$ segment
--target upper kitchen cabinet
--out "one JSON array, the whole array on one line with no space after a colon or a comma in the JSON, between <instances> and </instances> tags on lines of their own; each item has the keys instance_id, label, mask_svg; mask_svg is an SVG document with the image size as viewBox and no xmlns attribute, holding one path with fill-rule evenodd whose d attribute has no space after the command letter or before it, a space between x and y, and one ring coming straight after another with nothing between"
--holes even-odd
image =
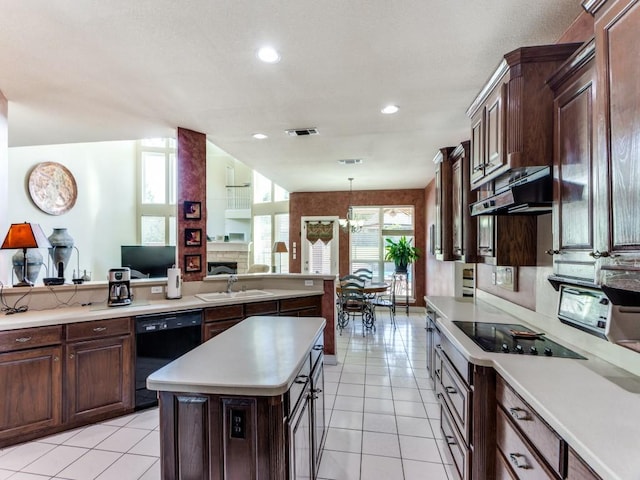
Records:
<instances>
[{"instance_id":1,"label":"upper kitchen cabinet","mask_svg":"<svg viewBox=\"0 0 640 480\"><path fill-rule=\"evenodd\" d=\"M582 4L595 18L595 62L597 93L595 99L595 157L597 165L598 177L595 208L597 213L595 247L593 254L596 258L615 255L619 257L632 252L636 255L640 249L640 229L637 222L640 217L640 82L640 7L640 0L587 0Z\"/></svg>"},{"instance_id":2,"label":"upper kitchen cabinet","mask_svg":"<svg viewBox=\"0 0 640 480\"><path fill-rule=\"evenodd\" d=\"M466 112L471 120L471 142L470 151L471 173L471 188L475 189L513 168L531 166L550 165L553 153L552 107L553 95L544 82L581 44L573 43L519 48L506 54L489 81L480 92Z\"/></svg>"},{"instance_id":3,"label":"upper kitchen cabinet","mask_svg":"<svg viewBox=\"0 0 640 480\"><path fill-rule=\"evenodd\" d=\"M594 210L594 188L596 176L593 147L594 134L593 127L593 108L595 101L595 45L592 41L586 43L549 79L548 83L555 95L553 106L554 128L554 162L553 249L547 252L554 256L554 274L595 281L595 261L593 257L595 233Z\"/></svg>"},{"instance_id":4,"label":"upper kitchen cabinet","mask_svg":"<svg viewBox=\"0 0 640 480\"><path fill-rule=\"evenodd\" d=\"M448 261L453 260L452 251L452 214L451 191L452 187L451 182L451 161L450 157L455 147L440 148L433 160L435 164L435 221L433 242L435 255L438 260Z\"/></svg>"},{"instance_id":5,"label":"upper kitchen cabinet","mask_svg":"<svg viewBox=\"0 0 640 480\"><path fill-rule=\"evenodd\" d=\"M454 260L469 263L475 262L477 245L476 240L477 231L476 218L470 215L469 206L471 197L470 184L470 141L464 141L451 154L451 190L452 218L451 227L452 255Z\"/></svg>"}]
</instances>

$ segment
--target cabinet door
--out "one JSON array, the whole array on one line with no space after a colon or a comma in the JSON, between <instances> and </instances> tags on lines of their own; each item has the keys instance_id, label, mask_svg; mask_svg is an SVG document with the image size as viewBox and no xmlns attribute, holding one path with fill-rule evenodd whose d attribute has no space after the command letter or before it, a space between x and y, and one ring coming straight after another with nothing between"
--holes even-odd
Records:
<instances>
[{"instance_id":1,"label":"cabinet door","mask_svg":"<svg viewBox=\"0 0 640 480\"><path fill-rule=\"evenodd\" d=\"M485 160L483 134L483 121L484 111L482 108L472 120L471 129L470 162L471 170L470 181L472 186L477 184L484 176L484 166Z\"/></svg>"},{"instance_id":2,"label":"cabinet door","mask_svg":"<svg viewBox=\"0 0 640 480\"><path fill-rule=\"evenodd\" d=\"M602 480L576 453L573 449L569 448L568 457L567 480Z\"/></svg>"},{"instance_id":3,"label":"cabinet door","mask_svg":"<svg viewBox=\"0 0 640 480\"><path fill-rule=\"evenodd\" d=\"M7 353L0 355L0 385L2 389L3 401L3 407L0 411L0 446L18 442L20 435L58 426L62 423L62 369L61 364L62 346L57 346Z\"/></svg>"},{"instance_id":4,"label":"cabinet door","mask_svg":"<svg viewBox=\"0 0 640 480\"><path fill-rule=\"evenodd\" d=\"M640 75L640 64L637 60L640 56L640 0L619 0L607 3L605 11L597 14L595 24L597 79L597 108L598 166L599 187L598 225L601 229L595 249L601 252L621 253L640 250L640 230L637 226L640 215L640 130L640 98L638 87Z\"/></svg>"},{"instance_id":5,"label":"cabinet door","mask_svg":"<svg viewBox=\"0 0 640 480\"><path fill-rule=\"evenodd\" d=\"M435 214L434 231L434 238L432 239L434 248L434 255L441 256L443 252L442 233L442 191L443 185L441 164L436 166L435 177L435 199L434 210Z\"/></svg>"},{"instance_id":6,"label":"cabinet door","mask_svg":"<svg viewBox=\"0 0 640 480\"><path fill-rule=\"evenodd\" d=\"M133 381L132 336L125 336L71 343L66 345L66 420L70 422L84 421L95 418L105 418L115 413L123 413L133 408Z\"/></svg>"},{"instance_id":7,"label":"cabinet door","mask_svg":"<svg viewBox=\"0 0 640 480\"><path fill-rule=\"evenodd\" d=\"M554 181L553 236L554 273L594 280L594 260L588 255L594 251L594 225L593 208L594 188L593 135L593 105L595 92L594 79L594 62L590 61L576 77L557 93L554 102Z\"/></svg>"},{"instance_id":8,"label":"cabinet door","mask_svg":"<svg viewBox=\"0 0 640 480\"><path fill-rule=\"evenodd\" d=\"M302 394L307 395L307 399L303 401L290 421L290 459L289 463L291 480L309 480L313 478L312 471L311 419L309 406L308 391Z\"/></svg>"},{"instance_id":9,"label":"cabinet door","mask_svg":"<svg viewBox=\"0 0 640 480\"><path fill-rule=\"evenodd\" d=\"M324 384L324 370L322 360L317 365L312 375L312 393L313 439L313 462L316 473L319 468L326 429L325 407Z\"/></svg>"},{"instance_id":10,"label":"cabinet door","mask_svg":"<svg viewBox=\"0 0 640 480\"><path fill-rule=\"evenodd\" d=\"M500 84L487 101L485 119L485 137L486 145L484 169L484 176L489 175L506 163L506 151L504 139L505 124L506 84Z\"/></svg>"},{"instance_id":11,"label":"cabinet door","mask_svg":"<svg viewBox=\"0 0 640 480\"><path fill-rule=\"evenodd\" d=\"M463 222L463 196L462 161L456 161L452 166L451 182L452 188L452 195L451 199L452 207L452 251L455 258L460 258L463 254L463 231L464 227Z\"/></svg>"}]
</instances>

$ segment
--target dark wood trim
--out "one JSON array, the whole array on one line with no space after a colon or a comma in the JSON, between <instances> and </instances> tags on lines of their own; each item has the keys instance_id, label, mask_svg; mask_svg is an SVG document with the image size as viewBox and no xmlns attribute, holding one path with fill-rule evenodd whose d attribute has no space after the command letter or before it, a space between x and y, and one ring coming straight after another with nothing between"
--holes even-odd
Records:
<instances>
[{"instance_id":1,"label":"dark wood trim","mask_svg":"<svg viewBox=\"0 0 640 480\"><path fill-rule=\"evenodd\" d=\"M496 434L496 398L495 391L496 374L492 367L473 365L472 418L472 437L473 453L471 479L488 479L495 478Z\"/></svg>"},{"instance_id":2,"label":"dark wood trim","mask_svg":"<svg viewBox=\"0 0 640 480\"><path fill-rule=\"evenodd\" d=\"M569 79L578 72L595 57L595 40L593 37L590 41L585 42L584 46L575 52L548 80L547 83L552 90L556 91Z\"/></svg>"}]
</instances>

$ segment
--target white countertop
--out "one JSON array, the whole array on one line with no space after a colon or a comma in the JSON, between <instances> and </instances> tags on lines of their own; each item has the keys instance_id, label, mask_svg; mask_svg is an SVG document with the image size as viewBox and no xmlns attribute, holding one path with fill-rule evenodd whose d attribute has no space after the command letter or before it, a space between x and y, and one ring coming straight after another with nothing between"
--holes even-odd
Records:
<instances>
[{"instance_id":1,"label":"white countertop","mask_svg":"<svg viewBox=\"0 0 640 480\"><path fill-rule=\"evenodd\" d=\"M80 322L133 316L194 309L201 309L225 305L260 302L288 298L322 295L324 290L266 289L261 289L272 293L271 296L251 298L233 298L212 302L205 302L194 295L181 297L180 299L134 300L131 305L110 307L103 301L82 306L66 307L52 309L36 310L31 309L27 311L10 315L0 315L0 331Z\"/></svg>"},{"instance_id":2,"label":"white countertop","mask_svg":"<svg viewBox=\"0 0 640 480\"><path fill-rule=\"evenodd\" d=\"M428 297L427 302L438 314L438 325L441 330L470 362L493 367L602 478L623 480L640 479L640 455L638 449L640 433L640 394L621 388L618 384L630 383L637 386L640 379L562 340L549 337L585 356L588 360L580 360L539 356L506 354L485 352L451 322L455 320L477 322L518 323L539 331L539 329L485 302L477 300L452 297Z\"/></svg>"},{"instance_id":3,"label":"white countertop","mask_svg":"<svg viewBox=\"0 0 640 480\"><path fill-rule=\"evenodd\" d=\"M187 353L149 376L147 380L147 387L151 390L213 394L226 394L260 396L270 396L281 395L288 390L304 361L308 361L308 354L316 337L323 331L326 321L320 317L293 317L258 316L250 317Z\"/></svg>"}]
</instances>

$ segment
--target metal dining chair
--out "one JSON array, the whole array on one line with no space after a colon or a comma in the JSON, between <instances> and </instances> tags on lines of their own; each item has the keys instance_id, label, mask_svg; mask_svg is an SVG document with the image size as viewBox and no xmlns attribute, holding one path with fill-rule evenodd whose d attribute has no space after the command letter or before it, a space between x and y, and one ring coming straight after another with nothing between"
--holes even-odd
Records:
<instances>
[{"instance_id":1,"label":"metal dining chair","mask_svg":"<svg viewBox=\"0 0 640 480\"><path fill-rule=\"evenodd\" d=\"M355 324L355 317L360 317L362 322L362 334L365 335L365 329L373 329L375 332L375 325L372 305L365 296L364 289L364 281L360 278L354 275L348 275L340 278L340 286L338 300L338 319L337 324L340 336L352 318Z\"/></svg>"},{"instance_id":2,"label":"metal dining chair","mask_svg":"<svg viewBox=\"0 0 640 480\"><path fill-rule=\"evenodd\" d=\"M388 308L391 322L394 328L396 328L395 315L396 289L396 276L392 274L390 286L386 293L383 293L376 296L372 303L374 314L377 308Z\"/></svg>"}]
</instances>

